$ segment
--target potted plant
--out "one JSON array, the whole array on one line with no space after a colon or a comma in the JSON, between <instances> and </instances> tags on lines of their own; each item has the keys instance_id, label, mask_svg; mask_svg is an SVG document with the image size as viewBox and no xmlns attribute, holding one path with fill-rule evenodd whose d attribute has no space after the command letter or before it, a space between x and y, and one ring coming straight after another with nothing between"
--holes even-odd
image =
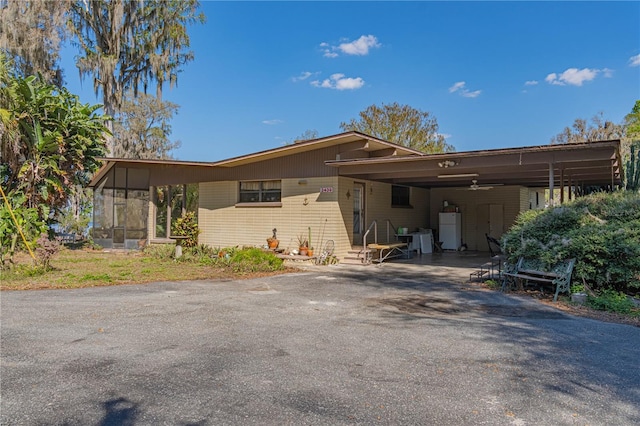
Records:
<instances>
[{"instance_id":1,"label":"potted plant","mask_svg":"<svg viewBox=\"0 0 640 426\"><path fill-rule=\"evenodd\" d=\"M297 238L298 239L299 247L299 254L303 256L307 256L308 254L308 249L309 245L308 240L304 234L300 234Z\"/></svg>"},{"instance_id":2,"label":"potted plant","mask_svg":"<svg viewBox=\"0 0 640 426\"><path fill-rule=\"evenodd\" d=\"M277 249L278 245L279 245L279 241L276 236L277 229L275 228L272 230L273 234L271 237L267 238L268 247L273 250Z\"/></svg>"},{"instance_id":3,"label":"potted plant","mask_svg":"<svg viewBox=\"0 0 640 426\"><path fill-rule=\"evenodd\" d=\"M307 251L307 255L311 257L312 255L313 257L313 251L314 249L312 245L311 244L311 229L312 228L308 227L308 234L307 247L308 247Z\"/></svg>"}]
</instances>

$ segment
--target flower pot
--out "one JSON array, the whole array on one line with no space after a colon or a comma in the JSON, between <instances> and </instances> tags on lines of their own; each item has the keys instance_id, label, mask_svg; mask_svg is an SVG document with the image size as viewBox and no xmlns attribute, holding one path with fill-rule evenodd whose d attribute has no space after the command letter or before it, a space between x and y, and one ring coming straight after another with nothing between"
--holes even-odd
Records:
<instances>
[{"instance_id":1,"label":"flower pot","mask_svg":"<svg viewBox=\"0 0 640 426\"><path fill-rule=\"evenodd\" d=\"M313 249L309 248L307 251L307 256L312 257L313 255L313 251L314 253Z\"/></svg>"},{"instance_id":2,"label":"flower pot","mask_svg":"<svg viewBox=\"0 0 640 426\"><path fill-rule=\"evenodd\" d=\"M271 238L270 238L268 239L267 240L269 249L273 249L272 250L277 248L279 244L279 240Z\"/></svg>"},{"instance_id":3,"label":"flower pot","mask_svg":"<svg viewBox=\"0 0 640 426\"><path fill-rule=\"evenodd\" d=\"M299 250L299 254L302 256L307 256L308 254L308 248L306 247L300 247Z\"/></svg>"}]
</instances>

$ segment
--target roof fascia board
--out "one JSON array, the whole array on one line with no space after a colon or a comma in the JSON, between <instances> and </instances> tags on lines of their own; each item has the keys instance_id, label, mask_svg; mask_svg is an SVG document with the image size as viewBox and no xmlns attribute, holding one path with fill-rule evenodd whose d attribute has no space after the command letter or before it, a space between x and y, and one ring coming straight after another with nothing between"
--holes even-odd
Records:
<instances>
[{"instance_id":1,"label":"roof fascia board","mask_svg":"<svg viewBox=\"0 0 640 426\"><path fill-rule=\"evenodd\" d=\"M365 141L365 143L374 142L395 150L398 152L403 152L407 155L417 155L422 156L425 154L416 150L409 148L355 131L352 131L326 137L300 142L285 146L257 152L212 163L215 166L219 166L230 167L264 160L297 153L313 150L325 146L339 145L345 143ZM368 149L370 145L365 145L362 149Z\"/></svg>"},{"instance_id":2,"label":"roof fascia board","mask_svg":"<svg viewBox=\"0 0 640 426\"><path fill-rule=\"evenodd\" d=\"M115 166L116 162L112 161L107 161L107 162L103 164L100 168L94 175L91 180L88 184L87 187L92 188L94 188L103 177Z\"/></svg>"},{"instance_id":3,"label":"roof fascia board","mask_svg":"<svg viewBox=\"0 0 640 426\"><path fill-rule=\"evenodd\" d=\"M107 161L122 164L128 163L133 164L148 164L171 165L200 166L209 167L214 163L208 162L187 161L177 160L149 159L116 158L108 157L99 157L98 160L103 161Z\"/></svg>"},{"instance_id":4,"label":"roof fascia board","mask_svg":"<svg viewBox=\"0 0 640 426\"><path fill-rule=\"evenodd\" d=\"M347 165L383 163L404 162L413 162L411 161L424 162L430 160L442 161L443 160L468 159L476 157L502 156L511 154L514 155L565 152L579 150L584 151L584 148L589 148L585 151L590 151L596 149L613 149L611 156L619 156L619 150L620 140L603 141L583 143L556 145L549 145L526 147L511 148L490 150L470 151L451 153L425 154L417 157L413 156L403 157L391 157L349 160L329 160L325 162L328 166L340 167Z\"/></svg>"}]
</instances>

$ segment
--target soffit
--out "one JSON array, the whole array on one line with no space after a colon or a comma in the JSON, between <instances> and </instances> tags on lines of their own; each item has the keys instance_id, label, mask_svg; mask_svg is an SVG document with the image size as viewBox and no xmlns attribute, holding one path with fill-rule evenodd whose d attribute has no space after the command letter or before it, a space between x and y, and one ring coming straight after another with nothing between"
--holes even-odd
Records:
<instances>
[{"instance_id":1,"label":"soffit","mask_svg":"<svg viewBox=\"0 0 640 426\"><path fill-rule=\"evenodd\" d=\"M563 178L565 183L592 185L620 184L622 179L622 170L619 152L619 141L605 141L579 144L553 145L426 155L419 157L363 159L336 161L326 161L327 165L339 168L339 174L343 176L430 188L445 187L468 186L474 178L480 184L521 185L531 187L546 187L549 183L549 164L553 165L555 181L558 185Z\"/></svg>"}]
</instances>

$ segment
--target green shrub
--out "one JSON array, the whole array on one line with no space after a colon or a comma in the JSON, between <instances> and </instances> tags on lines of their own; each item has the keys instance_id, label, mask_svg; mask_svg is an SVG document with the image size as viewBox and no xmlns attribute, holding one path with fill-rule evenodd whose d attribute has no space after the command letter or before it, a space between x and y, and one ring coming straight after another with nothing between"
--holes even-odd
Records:
<instances>
[{"instance_id":1,"label":"green shrub","mask_svg":"<svg viewBox=\"0 0 640 426\"><path fill-rule=\"evenodd\" d=\"M587 298L587 305L598 310L607 311L625 314L630 314L635 306L634 304L624 293L615 291L610 289L606 289L597 296Z\"/></svg>"},{"instance_id":2,"label":"green shrub","mask_svg":"<svg viewBox=\"0 0 640 426\"><path fill-rule=\"evenodd\" d=\"M181 242L181 246L189 248L194 247L198 245L198 236L201 232L198 226L197 220L194 212L187 212L181 217L176 219L175 223L172 226L172 235L189 237Z\"/></svg>"},{"instance_id":3,"label":"green shrub","mask_svg":"<svg viewBox=\"0 0 640 426\"><path fill-rule=\"evenodd\" d=\"M596 291L609 288L631 294L640 292L640 194L630 192L620 191L613 193L596 193L578 199L559 207L543 210L522 212L516 220L513 226L502 238L503 248L510 262L515 263L520 256L539 259L549 266L563 259L576 258L576 263L572 278L579 283L585 282Z\"/></svg>"},{"instance_id":4,"label":"green shrub","mask_svg":"<svg viewBox=\"0 0 640 426\"><path fill-rule=\"evenodd\" d=\"M249 272L267 272L279 270L283 268L283 260L275 256L274 252L267 252L258 248L244 248L233 253L229 256L229 264L234 272L244 273Z\"/></svg>"},{"instance_id":5,"label":"green shrub","mask_svg":"<svg viewBox=\"0 0 640 426\"><path fill-rule=\"evenodd\" d=\"M491 279L484 281L484 283L488 288L496 290L497 289L501 288L501 283L495 280Z\"/></svg>"},{"instance_id":6,"label":"green shrub","mask_svg":"<svg viewBox=\"0 0 640 426\"><path fill-rule=\"evenodd\" d=\"M6 194L6 200L0 196L0 269L5 269L13 264L13 257L15 253L21 250L29 250L23 241L22 234L26 238L29 248L33 249L37 239L42 233L46 233L47 228L43 220L39 219L41 215L45 217L48 215L48 209L45 205L38 208L30 208L26 207L26 196L18 192L11 192ZM10 209L7 204L11 205Z\"/></svg>"}]
</instances>

